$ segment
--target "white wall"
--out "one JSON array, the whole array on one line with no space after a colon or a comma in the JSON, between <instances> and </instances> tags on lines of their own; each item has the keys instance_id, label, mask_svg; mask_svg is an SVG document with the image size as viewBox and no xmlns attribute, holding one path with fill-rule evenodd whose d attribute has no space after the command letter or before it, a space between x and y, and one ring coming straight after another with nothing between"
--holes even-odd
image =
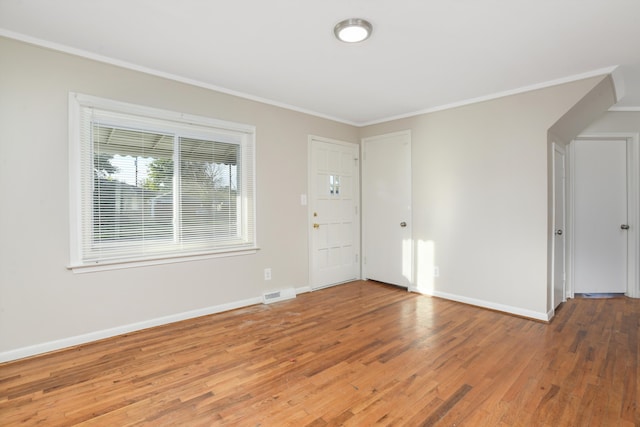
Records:
<instances>
[{"instance_id":1,"label":"white wall","mask_svg":"<svg viewBox=\"0 0 640 427\"><path fill-rule=\"evenodd\" d=\"M557 120L604 78L600 77L534 91L458 108L372 126L363 129L361 136L366 137L407 129L412 130L413 233L418 252L416 266L431 265L425 258L429 251L420 253L420 243L433 247L434 261L441 274L431 283L416 283L428 293L544 320L548 315L547 292L547 242L548 216L547 131Z\"/></svg>"},{"instance_id":2,"label":"white wall","mask_svg":"<svg viewBox=\"0 0 640 427\"><path fill-rule=\"evenodd\" d=\"M95 338L121 328L187 312L255 300L266 290L308 286L307 211L300 203L300 195L307 192L307 139L309 134L353 142L358 142L358 128L224 94L0 38L0 191L2 195L0 213L0 360L18 357L87 338ZM71 91L164 109L254 125L257 129L257 212L259 253L251 255L103 272L76 274L66 269L69 261L68 198L68 95ZM272 267L273 281L263 281L264 267Z\"/></svg>"}]
</instances>

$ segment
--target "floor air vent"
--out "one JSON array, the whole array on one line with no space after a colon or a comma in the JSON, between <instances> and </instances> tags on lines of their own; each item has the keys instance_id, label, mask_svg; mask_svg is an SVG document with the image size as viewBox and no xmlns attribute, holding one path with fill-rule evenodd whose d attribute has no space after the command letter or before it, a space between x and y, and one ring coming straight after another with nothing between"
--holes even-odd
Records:
<instances>
[{"instance_id":1,"label":"floor air vent","mask_svg":"<svg viewBox=\"0 0 640 427\"><path fill-rule=\"evenodd\" d=\"M286 300L295 298L296 296L295 290L292 287L287 289L269 292L263 294L263 303L267 304Z\"/></svg>"}]
</instances>

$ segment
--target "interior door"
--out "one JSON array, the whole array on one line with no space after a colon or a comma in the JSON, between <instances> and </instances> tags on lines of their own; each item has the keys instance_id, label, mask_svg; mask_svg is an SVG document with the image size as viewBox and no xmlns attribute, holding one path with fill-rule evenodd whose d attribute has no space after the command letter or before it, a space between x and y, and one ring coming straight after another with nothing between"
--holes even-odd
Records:
<instances>
[{"instance_id":1,"label":"interior door","mask_svg":"<svg viewBox=\"0 0 640 427\"><path fill-rule=\"evenodd\" d=\"M553 198L554 202L553 213L553 275L553 307L555 308L566 299L565 283L566 273L566 264L565 259L566 255L565 246L566 242L565 221L566 194L565 189L565 152L562 147L554 143L553 146Z\"/></svg>"},{"instance_id":2,"label":"interior door","mask_svg":"<svg viewBox=\"0 0 640 427\"><path fill-rule=\"evenodd\" d=\"M627 209L627 144L625 140L593 140L575 140L574 143L574 278L574 293L624 293L627 289L627 240L628 236Z\"/></svg>"},{"instance_id":3,"label":"interior door","mask_svg":"<svg viewBox=\"0 0 640 427\"><path fill-rule=\"evenodd\" d=\"M413 279L413 255L411 225L411 134L407 131L364 139L362 144L363 158L362 166L363 170L363 278L370 279L409 288Z\"/></svg>"},{"instance_id":4,"label":"interior door","mask_svg":"<svg viewBox=\"0 0 640 427\"><path fill-rule=\"evenodd\" d=\"M344 142L310 136L309 180L310 283L312 290L357 279L360 271L359 248L360 225L359 220L359 174L358 145Z\"/></svg>"}]
</instances>

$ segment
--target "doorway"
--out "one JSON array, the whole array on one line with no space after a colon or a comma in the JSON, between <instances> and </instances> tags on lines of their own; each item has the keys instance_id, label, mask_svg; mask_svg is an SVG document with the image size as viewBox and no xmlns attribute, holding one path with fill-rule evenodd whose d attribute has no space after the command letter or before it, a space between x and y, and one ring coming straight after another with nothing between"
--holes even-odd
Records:
<instances>
[{"instance_id":1,"label":"doorway","mask_svg":"<svg viewBox=\"0 0 640 427\"><path fill-rule=\"evenodd\" d=\"M403 287L410 288L413 282L413 253L411 205L411 135L410 130L362 139L363 215L363 278L387 283Z\"/></svg>"},{"instance_id":2,"label":"doorway","mask_svg":"<svg viewBox=\"0 0 640 427\"><path fill-rule=\"evenodd\" d=\"M637 178L638 169L637 136L621 135L581 135L570 144L571 176L571 296L578 294L611 294L622 293L634 297L640 296L636 274L638 262L636 258L638 237Z\"/></svg>"}]
</instances>

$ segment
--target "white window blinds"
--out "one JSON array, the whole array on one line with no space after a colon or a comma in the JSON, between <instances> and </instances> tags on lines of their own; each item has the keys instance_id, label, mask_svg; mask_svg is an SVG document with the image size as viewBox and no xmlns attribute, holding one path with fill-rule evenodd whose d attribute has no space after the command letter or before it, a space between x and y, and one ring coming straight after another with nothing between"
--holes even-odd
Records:
<instances>
[{"instance_id":1,"label":"white window blinds","mask_svg":"<svg viewBox=\"0 0 640 427\"><path fill-rule=\"evenodd\" d=\"M254 127L126 104L75 94L71 95L72 229L72 266L90 265L255 249L254 178Z\"/></svg>"}]
</instances>

